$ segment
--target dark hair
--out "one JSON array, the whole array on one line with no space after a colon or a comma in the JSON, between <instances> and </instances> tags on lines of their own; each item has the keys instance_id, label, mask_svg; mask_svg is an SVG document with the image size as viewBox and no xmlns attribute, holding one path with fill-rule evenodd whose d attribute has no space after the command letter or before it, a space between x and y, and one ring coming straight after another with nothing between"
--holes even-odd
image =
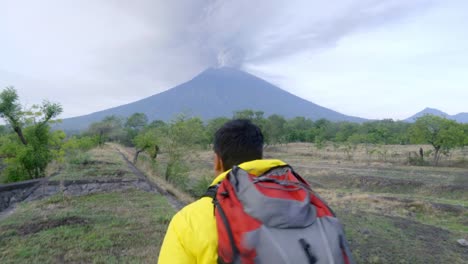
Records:
<instances>
[{"instance_id":1,"label":"dark hair","mask_svg":"<svg viewBox=\"0 0 468 264\"><path fill-rule=\"evenodd\" d=\"M214 138L214 152L220 157L223 162L224 168L226 170L231 169L234 165L238 165L244 162L259 159L261 159L263 155L263 149L264 137L259 127L254 124L249 120L241 119L237 119L225 123L221 128L216 131Z\"/></svg>"}]
</instances>

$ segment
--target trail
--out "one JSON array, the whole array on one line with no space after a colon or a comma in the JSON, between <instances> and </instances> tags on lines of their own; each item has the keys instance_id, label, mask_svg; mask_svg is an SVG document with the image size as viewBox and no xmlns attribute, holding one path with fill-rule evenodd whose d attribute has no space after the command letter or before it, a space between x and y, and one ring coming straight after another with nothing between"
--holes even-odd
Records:
<instances>
[{"instance_id":1,"label":"trail","mask_svg":"<svg viewBox=\"0 0 468 264\"><path fill-rule=\"evenodd\" d=\"M181 209L186 205L175 196L165 190L157 185L147 178L145 174L138 169L118 148L115 148L126 162L129 169L136 175L138 179L146 181L151 187L153 189L159 193L161 195L165 196L168 201L174 209L179 210Z\"/></svg>"}]
</instances>

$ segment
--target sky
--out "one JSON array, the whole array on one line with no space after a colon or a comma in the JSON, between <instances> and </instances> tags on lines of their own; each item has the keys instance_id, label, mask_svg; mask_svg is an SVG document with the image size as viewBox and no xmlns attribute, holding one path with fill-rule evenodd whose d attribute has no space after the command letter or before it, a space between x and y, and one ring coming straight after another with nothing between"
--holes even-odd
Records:
<instances>
[{"instance_id":1,"label":"sky","mask_svg":"<svg viewBox=\"0 0 468 264\"><path fill-rule=\"evenodd\" d=\"M194 1L190 0L103 0L99 1L91 0L0 0L0 89L10 85L16 88L25 107L40 103L45 99L63 104L62 118L82 115L135 101L169 89L192 78L206 68L228 66L249 72L309 101L348 115L374 119L390 118L404 119L427 107L436 108L450 114L468 111L468 15L468 0L344 0L336 1L314 0L223 0Z\"/></svg>"}]
</instances>

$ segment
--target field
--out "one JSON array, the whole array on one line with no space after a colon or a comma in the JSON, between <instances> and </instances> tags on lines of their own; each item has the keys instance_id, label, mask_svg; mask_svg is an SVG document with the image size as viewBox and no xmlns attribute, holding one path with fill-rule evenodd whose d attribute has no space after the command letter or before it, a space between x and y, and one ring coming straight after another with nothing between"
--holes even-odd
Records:
<instances>
[{"instance_id":1,"label":"field","mask_svg":"<svg viewBox=\"0 0 468 264\"><path fill-rule=\"evenodd\" d=\"M157 259L160 246L170 217L175 211L164 196L157 194L133 189L123 191L116 191L80 196L67 196L60 194L42 200L19 204L14 210L7 215L0 215L0 263L154 263ZM84 154L85 158L70 161L65 164L59 174L54 175L51 179L65 179L70 180L96 178L135 178L122 156L114 149L107 146L101 149L96 149Z\"/></svg>"},{"instance_id":2,"label":"field","mask_svg":"<svg viewBox=\"0 0 468 264\"><path fill-rule=\"evenodd\" d=\"M386 159L377 156L370 160L364 148L355 150L352 159L348 159L346 152L334 151L332 147L319 150L308 144L296 144L283 147L278 147L266 152L267 156L280 158L292 164L298 172L309 180L316 190L334 209L343 222L355 257L361 263L463 263L468 257L468 250L457 244L456 240L468 237L468 168L462 168L409 166L404 164L408 147L398 146L387 146L388 150L395 157Z\"/></svg>"},{"instance_id":3,"label":"field","mask_svg":"<svg viewBox=\"0 0 468 264\"><path fill-rule=\"evenodd\" d=\"M408 166L408 156L419 149L419 146L375 146L372 155L369 146L360 146L351 150L330 145L318 149L312 144L299 143L294 144L268 146L265 150L265 158L276 158L284 160L293 166L295 170L309 181L316 192L330 204L344 224L355 257L359 263L465 263L468 258L468 250L457 243L457 239L468 238L468 169L464 161L465 155L460 151L456 152L440 161L444 165L451 165L453 167ZM212 156L211 151L202 151L193 156L190 162L193 169L190 173L192 178L202 178L212 174L211 164ZM427 151L430 146L423 146Z\"/></svg>"},{"instance_id":4,"label":"field","mask_svg":"<svg viewBox=\"0 0 468 264\"><path fill-rule=\"evenodd\" d=\"M452 167L408 166L408 152L419 150L419 146L380 146L378 150L369 151L369 146L360 146L355 149L345 149L331 145L318 148L310 143L268 146L265 150L265 158L279 158L293 165L297 172L308 179L316 192L330 204L344 224L353 253L358 263L465 263L468 258L468 249L459 245L457 239L468 238L468 170L465 166L463 152L456 152L441 162ZM165 195L134 190L102 193L76 197L57 195L43 200L19 204L17 208L8 215L0 216L0 263L38 262L43 263L146 263L155 262L167 223L176 210L170 205L176 198L186 203L195 199L186 192L207 184L212 177L212 151L195 151L184 160L188 166L187 185L184 189L166 182L160 177L166 158L163 152L156 167L143 154L137 166L149 178L165 191ZM109 145L101 149L95 149L62 165L59 173L54 173L53 179L118 178L132 178L137 177L120 153L131 160L133 150L116 145Z\"/></svg>"}]
</instances>

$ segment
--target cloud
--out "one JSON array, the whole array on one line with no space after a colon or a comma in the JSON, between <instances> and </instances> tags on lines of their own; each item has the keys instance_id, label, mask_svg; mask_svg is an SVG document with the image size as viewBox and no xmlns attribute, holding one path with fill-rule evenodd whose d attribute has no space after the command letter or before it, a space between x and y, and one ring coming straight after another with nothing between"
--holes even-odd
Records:
<instances>
[{"instance_id":1,"label":"cloud","mask_svg":"<svg viewBox=\"0 0 468 264\"><path fill-rule=\"evenodd\" d=\"M115 52L127 54L130 65L138 64L142 67L153 66L162 60L165 64L184 65L198 69L217 66L227 66L239 68L248 63L261 63L305 51L310 51L335 45L340 39L353 32L391 22L430 6L430 1L414 1L398 0L390 1L366 0L340 1L339 6L336 2L324 1L280 1L262 0L253 2L248 0L226 1L213 0L211 1L140 1L135 5L132 1L132 7L124 3L116 4L122 8L128 9L132 16L141 20L154 34L138 40Z\"/></svg>"},{"instance_id":2,"label":"cloud","mask_svg":"<svg viewBox=\"0 0 468 264\"><path fill-rule=\"evenodd\" d=\"M318 52L323 49L332 48L342 39L351 34L405 18L432 5L430 0L344 0L340 1L306 0L287 1L279 0L205 0L201 1L187 0L138 0L76 1L54 0L32 1L10 0L0 2L0 34L9 40L0 43L0 70L19 74L27 79L47 82L50 90L80 89L82 101L91 96L109 98L129 96L144 97L188 79L206 68L226 66L245 69L250 66L267 64L295 54ZM17 87L32 98L43 96L41 92L31 86ZM109 107L110 99L103 101L92 110ZM91 110L83 109L83 115ZM73 109L79 108L76 104Z\"/></svg>"}]
</instances>

